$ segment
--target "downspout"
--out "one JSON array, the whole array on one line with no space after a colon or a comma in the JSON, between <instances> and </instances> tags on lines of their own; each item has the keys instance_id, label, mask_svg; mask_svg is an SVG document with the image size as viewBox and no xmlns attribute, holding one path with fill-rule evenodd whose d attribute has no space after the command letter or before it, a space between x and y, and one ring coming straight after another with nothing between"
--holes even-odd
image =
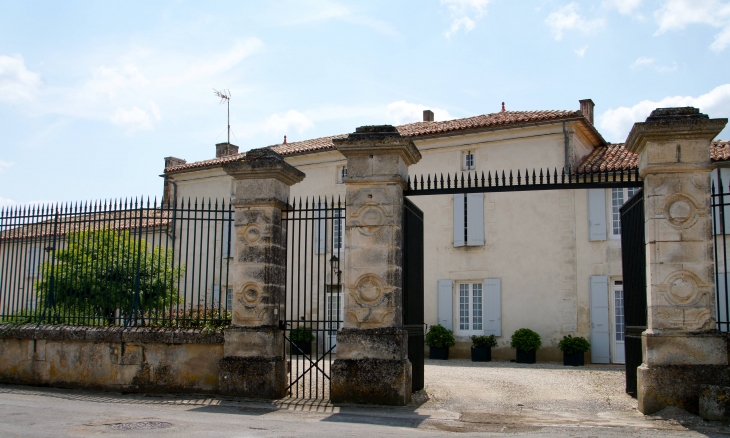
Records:
<instances>
[{"instance_id":1,"label":"downspout","mask_svg":"<svg viewBox=\"0 0 730 438\"><path fill-rule=\"evenodd\" d=\"M564 138L564 168L566 172L570 172L570 142L566 124L566 121L563 121L562 123Z\"/></svg>"}]
</instances>

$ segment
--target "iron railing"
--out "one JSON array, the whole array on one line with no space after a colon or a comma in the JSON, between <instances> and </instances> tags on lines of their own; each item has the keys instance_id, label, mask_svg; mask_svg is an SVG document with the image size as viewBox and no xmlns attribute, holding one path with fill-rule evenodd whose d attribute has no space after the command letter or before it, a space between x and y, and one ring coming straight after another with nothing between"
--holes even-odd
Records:
<instances>
[{"instance_id":1,"label":"iron railing","mask_svg":"<svg viewBox=\"0 0 730 438\"><path fill-rule=\"evenodd\" d=\"M713 177L711 192L711 199L714 245L715 275L716 297L716 315L717 329L723 332L730 332L730 306L728 298L728 285L729 281L728 277L727 242L727 233L730 232L730 224L726 221L730 220L727 209L730 204L730 190L726 191L726 186L722 179L722 173L718 169L716 182Z\"/></svg>"},{"instance_id":2,"label":"iron railing","mask_svg":"<svg viewBox=\"0 0 730 438\"><path fill-rule=\"evenodd\" d=\"M523 174L520 169L514 173L511 169L508 174L503 170L500 175L499 171L483 173L469 172L454 173L453 177L449 174L432 174L408 177L408 188L403 193L407 196L491 192L524 191L566 189L577 189L623 187L641 187L643 183L639 176L638 169L630 170L607 170L595 172L585 172L575 173L570 170L546 169L532 170L531 174L527 168Z\"/></svg>"},{"instance_id":3,"label":"iron railing","mask_svg":"<svg viewBox=\"0 0 730 438\"><path fill-rule=\"evenodd\" d=\"M343 319L342 271L344 267L345 233L345 202L333 199L300 199L292 202L283 213L283 229L286 239L286 291L283 315L280 325L284 330L286 352L290 366L288 385L289 394L294 398L325 399L330 398L330 370L336 347L337 330L342 327Z\"/></svg>"},{"instance_id":4,"label":"iron railing","mask_svg":"<svg viewBox=\"0 0 730 438\"><path fill-rule=\"evenodd\" d=\"M227 286L233 213L230 205L218 200L180 200L170 205L158 205L157 201L144 200L140 198L114 201L7 207L0 210L0 322L105 326L126 326L216 327L227 325L230 320L230 290Z\"/></svg>"}]
</instances>

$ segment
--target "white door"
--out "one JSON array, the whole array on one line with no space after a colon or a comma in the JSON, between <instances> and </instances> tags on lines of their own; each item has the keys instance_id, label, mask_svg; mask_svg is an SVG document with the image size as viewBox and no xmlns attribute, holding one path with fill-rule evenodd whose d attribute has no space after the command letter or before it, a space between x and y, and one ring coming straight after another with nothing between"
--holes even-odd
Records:
<instances>
[{"instance_id":1,"label":"white door","mask_svg":"<svg viewBox=\"0 0 730 438\"><path fill-rule=\"evenodd\" d=\"M614 334L613 338L614 342L613 357L613 363L617 363L621 364L625 363L625 352L624 339L625 333L624 304L624 295L622 282L616 282L613 289L613 308L614 322L613 327Z\"/></svg>"},{"instance_id":2,"label":"white door","mask_svg":"<svg viewBox=\"0 0 730 438\"><path fill-rule=\"evenodd\" d=\"M605 276L591 276L591 304L590 323L591 363L610 363L610 336L609 313L608 278Z\"/></svg>"},{"instance_id":3,"label":"white door","mask_svg":"<svg viewBox=\"0 0 730 438\"><path fill-rule=\"evenodd\" d=\"M338 286L333 286L329 288L332 291L327 294L327 319L326 326L327 330L326 335L326 345L325 352L329 352L332 348L332 353L336 353L336 344L337 330L343 326L343 322L336 322L339 321L343 321L344 317L344 303Z\"/></svg>"}]
</instances>

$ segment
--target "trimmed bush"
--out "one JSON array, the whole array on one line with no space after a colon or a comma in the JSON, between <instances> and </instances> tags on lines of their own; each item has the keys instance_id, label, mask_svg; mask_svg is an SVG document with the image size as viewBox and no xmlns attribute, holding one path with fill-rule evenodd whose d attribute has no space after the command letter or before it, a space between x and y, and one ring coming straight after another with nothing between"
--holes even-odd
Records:
<instances>
[{"instance_id":1,"label":"trimmed bush","mask_svg":"<svg viewBox=\"0 0 730 438\"><path fill-rule=\"evenodd\" d=\"M473 335L471 338L472 342L472 346L476 348L491 348L497 346L497 341L495 335L484 336Z\"/></svg>"},{"instance_id":2,"label":"trimmed bush","mask_svg":"<svg viewBox=\"0 0 730 438\"><path fill-rule=\"evenodd\" d=\"M589 342L585 338L581 337L574 337L570 334L563 337L563 339L559 342L558 347L562 352L568 354L579 353L583 353L590 350L591 346Z\"/></svg>"},{"instance_id":3,"label":"trimmed bush","mask_svg":"<svg viewBox=\"0 0 730 438\"><path fill-rule=\"evenodd\" d=\"M312 342L315 338L313 334L311 329L307 327L299 327L291 330L289 336L291 342Z\"/></svg>"},{"instance_id":4,"label":"trimmed bush","mask_svg":"<svg viewBox=\"0 0 730 438\"><path fill-rule=\"evenodd\" d=\"M452 347L455 345L455 339L451 331L439 324L430 326L428 331L425 336L425 341L428 346L431 347L441 348Z\"/></svg>"},{"instance_id":5,"label":"trimmed bush","mask_svg":"<svg viewBox=\"0 0 730 438\"><path fill-rule=\"evenodd\" d=\"M521 328L512 335L510 342L510 346L514 349L521 350L527 352L537 351L541 346L541 337L535 332L526 328Z\"/></svg>"}]
</instances>

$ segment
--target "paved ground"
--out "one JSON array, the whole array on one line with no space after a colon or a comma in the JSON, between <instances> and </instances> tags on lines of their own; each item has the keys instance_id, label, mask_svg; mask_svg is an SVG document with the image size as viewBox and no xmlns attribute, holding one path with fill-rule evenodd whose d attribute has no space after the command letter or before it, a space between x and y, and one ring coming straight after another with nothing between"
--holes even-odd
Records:
<instances>
[{"instance_id":1,"label":"paved ground","mask_svg":"<svg viewBox=\"0 0 730 438\"><path fill-rule=\"evenodd\" d=\"M616 367L565 368L557 364L520 365L502 362L475 364L465 360L451 360L447 362L427 361L426 371L427 391L432 398L419 406L401 408L335 407L325 403L304 403L292 400L272 404L227 398L184 396L147 396L0 385L0 437L129 436L175 437L180 436L199 437L380 436L405 437L434 436L617 437L679 437L730 436L730 426L721 423L706 422L681 410L669 409L657 416L645 417L635 410L636 401L623 394L623 373Z\"/></svg>"}]
</instances>

